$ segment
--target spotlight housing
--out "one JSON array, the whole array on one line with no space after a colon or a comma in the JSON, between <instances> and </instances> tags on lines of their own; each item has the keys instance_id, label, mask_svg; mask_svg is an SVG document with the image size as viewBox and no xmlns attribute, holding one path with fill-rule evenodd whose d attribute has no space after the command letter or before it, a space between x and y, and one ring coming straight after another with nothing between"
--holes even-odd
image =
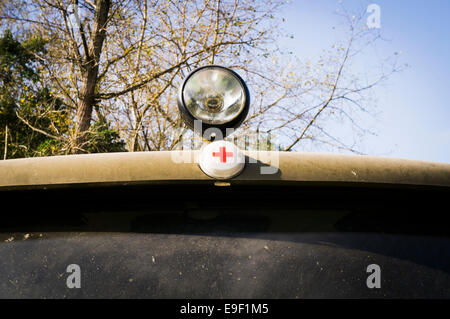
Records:
<instances>
[{"instance_id":1,"label":"spotlight housing","mask_svg":"<svg viewBox=\"0 0 450 319\"><path fill-rule=\"evenodd\" d=\"M204 131L210 128L218 128L222 133L225 138L227 128L237 128L244 120L248 114L250 102L250 96L249 91L245 83L237 73L225 67L214 65L209 65L197 69L190 73L183 82L179 90L178 97L178 106L181 116L188 127L194 130L194 120L202 120L202 132L197 132L203 134Z\"/></svg>"}]
</instances>

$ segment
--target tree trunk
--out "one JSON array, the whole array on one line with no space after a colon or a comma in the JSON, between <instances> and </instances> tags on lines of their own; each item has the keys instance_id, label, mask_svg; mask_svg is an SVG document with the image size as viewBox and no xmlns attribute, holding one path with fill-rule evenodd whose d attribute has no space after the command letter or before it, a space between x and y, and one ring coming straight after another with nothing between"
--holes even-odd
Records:
<instances>
[{"instance_id":1,"label":"tree trunk","mask_svg":"<svg viewBox=\"0 0 450 319\"><path fill-rule=\"evenodd\" d=\"M85 65L83 67L83 80L82 87L80 91L80 100L77 108L75 134L74 142L72 146L72 153L85 153L88 140L88 133L91 123L93 107L95 102L96 89L98 77L99 63L103 44L106 34L106 27L110 5L110 0L97 0L92 31L90 37L88 48L88 54Z\"/></svg>"}]
</instances>

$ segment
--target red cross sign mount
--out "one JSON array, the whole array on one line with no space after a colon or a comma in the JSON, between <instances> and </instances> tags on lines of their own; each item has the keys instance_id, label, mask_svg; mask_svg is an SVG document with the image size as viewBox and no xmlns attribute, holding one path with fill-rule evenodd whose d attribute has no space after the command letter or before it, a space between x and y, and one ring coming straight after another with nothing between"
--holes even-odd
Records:
<instances>
[{"instance_id":1,"label":"red cross sign mount","mask_svg":"<svg viewBox=\"0 0 450 319\"><path fill-rule=\"evenodd\" d=\"M213 142L203 147L199 155L199 165L202 171L209 176L218 179L228 179L236 176L244 169L245 163L245 157L236 145L230 142L221 140Z\"/></svg>"}]
</instances>

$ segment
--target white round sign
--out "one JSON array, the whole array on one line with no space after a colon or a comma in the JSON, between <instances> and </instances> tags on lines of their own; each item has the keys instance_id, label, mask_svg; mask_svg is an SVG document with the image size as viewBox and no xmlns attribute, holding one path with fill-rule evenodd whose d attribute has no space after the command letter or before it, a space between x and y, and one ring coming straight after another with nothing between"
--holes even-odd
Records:
<instances>
[{"instance_id":1,"label":"white round sign","mask_svg":"<svg viewBox=\"0 0 450 319\"><path fill-rule=\"evenodd\" d=\"M199 165L202 171L211 177L219 179L228 179L237 176L243 169L245 165L245 157L244 155L235 144L222 140L213 142L207 145L201 150L199 160Z\"/></svg>"}]
</instances>

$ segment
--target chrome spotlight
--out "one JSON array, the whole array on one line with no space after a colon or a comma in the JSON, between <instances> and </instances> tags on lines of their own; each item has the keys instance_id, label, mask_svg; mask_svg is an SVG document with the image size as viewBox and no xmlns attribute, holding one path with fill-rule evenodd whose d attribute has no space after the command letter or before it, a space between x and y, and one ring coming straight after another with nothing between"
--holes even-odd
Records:
<instances>
[{"instance_id":1,"label":"chrome spotlight","mask_svg":"<svg viewBox=\"0 0 450 319\"><path fill-rule=\"evenodd\" d=\"M223 136L227 135L226 128L237 128L244 120L248 113L250 101L250 97L248 89L245 83L237 73L224 67L212 65L199 68L190 73L183 82L178 95L178 107L181 115L188 127L194 129L194 121L198 120L202 121L202 132L196 132L202 134L206 130L210 128L216 128L220 130Z\"/></svg>"}]
</instances>

